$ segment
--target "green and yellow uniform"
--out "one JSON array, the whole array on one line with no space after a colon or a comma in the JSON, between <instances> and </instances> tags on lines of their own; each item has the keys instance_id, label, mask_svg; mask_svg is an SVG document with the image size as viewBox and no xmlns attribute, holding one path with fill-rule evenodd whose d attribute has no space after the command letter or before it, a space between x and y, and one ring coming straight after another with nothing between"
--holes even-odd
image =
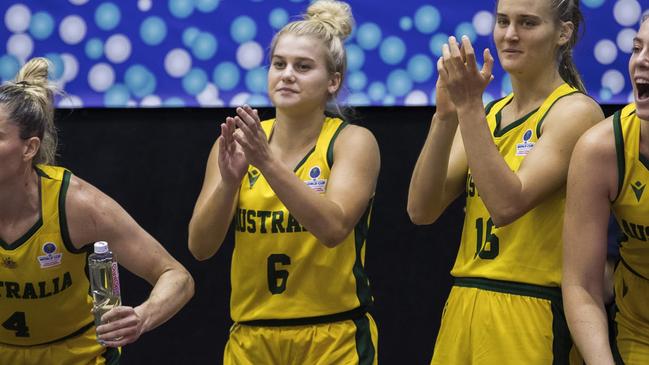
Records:
<instances>
[{"instance_id":1,"label":"green and yellow uniform","mask_svg":"<svg viewBox=\"0 0 649 365\"><path fill-rule=\"evenodd\" d=\"M638 118L635 112L635 104L630 104L614 114L613 129L615 138L618 166L618 194L611 207L623 234L620 249L620 261L615 272L615 302L616 308L614 328L615 340L613 344L617 362L629 365L649 363L649 310L647 306L649 298L649 191L644 191L649 179L649 158L640 154L640 128L642 123L649 123Z\"/></svg>"},{"instance_id":2,"label":"green and yellow uniform","mask_svg":"<svg viewBox=\"0 0 649 365\"><path fill-rule=\"evenodd\" d=\"M561 279L562 244L561 236L565 198L565 187L551 194L535 207L512 223L503 227L494 225L468 170L466 187L466 211L460 248L451 274L456 278L444 311L441 325L431 364L567 364L571 343L562 309L560 285ZM558 99L579 91L564 83L549 95L540 107L503 128L500 127L501 110L513 100L514 93L487 105L486 117L493 141L509 168L515 172L540 138L545 116Z\"/></svg>"},{"instance_id":3,"label":"green and yellow uniform","mask_svg":"<svg viewBox=\"0 0 649 365\"><path fill-rule=\"evenodd\" d=\"M365 310L373 303L369 288L369 282L364 270L365 243L369 225L371 203L348 238L334 248L328 248L295 219L277 196L263 175L251 165L240 186L238 204L235 214L235 247L233 253L231 279L232 284L231 315L235 323L226 349L225 364L304 364L318 358L318 364L376 364L376 326ZM326 118L315 146L294 169L295 175L318 194L325 194L333 160L333 148L337 135L347 124L336 118ZM271 138L275 119L261 122L263 130ZM330 337L337 332L339 339Z\"/></svg>"},{"instance_id":4,"label":"green and yellow uniform","mask_svg":"<svg viewBox=\"0 0 649 365\"><path fill-rule=\"evenodd\" d=\"M65 215L65 198L71 175L69 171L59 167L38 165L41 210L40 219L24 236L12 243L0 241L0 364L80 364L114 364L118 362L119 354L116 349L106 349L97 343L92 312L92 299L89 293L89 281L86 273L87 251L75 249L70 242Z\"/></svg>"}]
</instances>

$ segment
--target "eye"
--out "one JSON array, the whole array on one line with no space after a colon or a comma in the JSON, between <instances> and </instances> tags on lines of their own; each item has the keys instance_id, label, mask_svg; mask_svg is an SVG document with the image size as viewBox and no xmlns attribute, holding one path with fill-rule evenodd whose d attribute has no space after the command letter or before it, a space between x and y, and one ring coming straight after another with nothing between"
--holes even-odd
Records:
<instances>
[{"instance_id":1,"label":"eye","mask_svg":"<svg viewBox=\"0 0 649 365\"><path fill-rule=\"evenodd\" d=\"M285 62L277 60L272 63L273 67L277 69L281 69L285 67Z\"/></svg>"},{"instance_id":2,"label":"eye","mask_svg":"<svg viewBox=\"0 0 649 365\"><path fill-rule=\"evenodd\" d=\"M510 22L506 19L504 18L500 18L498 19L497 20L497 25L504 27L508 25L509 23Z\"/></svg>"},{"instance_id":3,"label":"eye","mask_svg":"<svg viewBox=\"0 0 649 365\"><path fill-rule=\"evenodd\" d=\"M634 44L632 49L632 53L637 53L641 51L641 47L639 45L635 44Z\"/></svg>"},{"instance_id":4,"label":"eye","mask_svg":"<svg viewBox=\"0 0 649 365\"><path fill-rule=\"evenodd\" d=\"M310 64L305 63L301 63L297 65L297 69L300 71L307 71L313 68L312 67Z\"/></svg>"},{"instance_id":5,"label":"eye","mask_svg":"<svg viewBox=\"0 0 649 365\"><path fill-rule=\"evenodd\" d=\"M533 27L537 25L535 21L529 20L523 20L522 23L523 26L529 28Z\"/></svg>"}]
</instances>

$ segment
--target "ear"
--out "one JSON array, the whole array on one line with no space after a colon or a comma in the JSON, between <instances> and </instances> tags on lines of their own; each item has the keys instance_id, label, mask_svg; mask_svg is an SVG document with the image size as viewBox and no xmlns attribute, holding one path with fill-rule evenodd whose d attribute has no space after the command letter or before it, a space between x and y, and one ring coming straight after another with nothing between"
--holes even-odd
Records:
<instances>
[{"instance_id":1,"label":"ear","mask_svg":"<svg viewBox=\"0 0 649 365\"><path fill-rule=\"evenodd\" d=\"M574 24L570 21L566 21L568 22L561 22L560 31L558 42L558 46L562 46L569 42L572 37L572 35L574 31Z\"/></svg>"},{"instance_id":2,"label":"ear","mask_svg":"<svg viewBox=\"0 0 649 365\"><path fill-rule=\"evenodd\" d=\"M342 77L340 72L335 72L331 77L329 80L328 90L329 94L333 95L339 90L341 82Z\"/></svg>"},{"instance_id":3,"label":"ear","mask_svg":"<svg viewBox=\"0 0 649 365\"><path fill-rule=\"evenodd\" d=\"M36 156L39 150L41 143L40 139L34 136L29 138L24 141L23 152L23 161L29 161L33 160Z\"/></svg>"}]
</instances>

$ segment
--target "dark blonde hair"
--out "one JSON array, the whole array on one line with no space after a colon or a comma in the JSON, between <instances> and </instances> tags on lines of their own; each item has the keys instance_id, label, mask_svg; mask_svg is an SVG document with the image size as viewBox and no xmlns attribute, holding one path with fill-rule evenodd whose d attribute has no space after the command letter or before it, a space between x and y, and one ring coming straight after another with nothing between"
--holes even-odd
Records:
<instances>
[{"instance_id":1,"label":"dark blonde hair","mask_svg":"<svg viewBox=\"0 0 649 365\"><path fill-rule=\"evenodd\" d=\"M584 17L580 9L579 0L552 0L551 6L557 23L564 22L572 22L574 28L570 40L565 44L559 48L558 55L559 73L565 82L583 92L586 92L582 79L576 66L573 60L573 49L579 40L580 30L583 26Z\"/></svg>"},{"instance_id":2,"label":"dark blonde hair","mask_svg":"<svg viewBox=\"0 0 649 365\"><path fill-rule=\"evenodd\" d=\"M342 87L347 67L346 56L344 41L351 33L354 25L354 20L352 15L351 8L347 3L334 0L318 0L313 3L307 8L307 12L303 15L303 19L291 22L286 25L273 37L270 48L270 58L274 55L275 49L278 41L283 35L288 34L299 36L309 36L321 41L326 50L326 65L329 73L333 74L337 72L341 75L341 85L337 91L331 95L329 101L333 101Z\"/></svg>"},{"instance_id":3,"label":"dark blonde hair","mask_svg":"<svg viewBox=\"0 0 649 365\"><path fill-rule=\"evenodd\" d=\"M58 140L56 129L54 125L54 116L53 97L56 89L48 80L48 71L51 66L49 61L44 58L32 58L21 68L13 81L0 86L0 105L8 115L8 120L18 125L21 139L27 139L33 137L38 137L41 143L38 151L33 160L33 164L54 164Z\"/></svg>"}]
</instances>

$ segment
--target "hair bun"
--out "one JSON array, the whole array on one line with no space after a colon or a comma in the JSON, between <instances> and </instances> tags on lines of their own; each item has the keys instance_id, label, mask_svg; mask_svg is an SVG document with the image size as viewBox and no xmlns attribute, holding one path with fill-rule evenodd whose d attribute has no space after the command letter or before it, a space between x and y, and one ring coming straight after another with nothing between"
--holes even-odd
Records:
<instances>
[{"instance_id":1,"label":"hair bun","mask_svg":"<svg viewBox=\"0 0 649 365\"><path fill-rule=\"evenodd\" d=\"M48 71L51 66L50 61L42 57L38 57L30 60L22 67L16 76L15 81L16 84L21 84L27 86L38 86L47 89L49 85L48 76Z\"/></svg>"},{"instance_id":2,"label":"hair bun","mask_svg":"<svg viewBox=\"0 0 649 365\"><path fill-rule=\"evenodd\" d=\"M333 32L337 36L344 40L350 35L354 24L354 20L352 14L350 5L344 2L333 0L317 0L308 7L305 19L313 21L320 21L329 27Z\"/></svg>"}]
</instances>

